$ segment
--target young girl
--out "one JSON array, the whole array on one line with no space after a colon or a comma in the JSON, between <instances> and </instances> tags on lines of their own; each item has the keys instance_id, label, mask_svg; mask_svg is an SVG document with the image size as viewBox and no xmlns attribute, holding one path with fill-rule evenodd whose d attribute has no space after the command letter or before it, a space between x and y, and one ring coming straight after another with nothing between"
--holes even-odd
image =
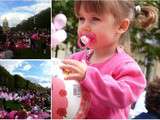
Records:
<instances>
[{"instance_id":1,"label":"young girl","mask_svg":"<svg viewBox=\"0 0 160 120\"><path fill-rule=\"evenodd\" d=\"M64 79L74 79L80 82L81 86L85 88L91 95L91 104L86 118L92 118L123 119L127 119L130 108L132 104L136 101L138 97L143 91L146 85L145 77L137 63L127 54L119 46L119 42L123 35L128 29L134 16L134 3L130 0L120 1L122 0L99 0L89 1L79 0L75 2L75 12L79 20L78 29L78 35L90 33L94 33L96 37L95 41L89 44L87 52L86 50L73 54L70 58L63 61L64 65L61 66L61 68L69 71L69 75Z\"/></svg>"}]
</instances>

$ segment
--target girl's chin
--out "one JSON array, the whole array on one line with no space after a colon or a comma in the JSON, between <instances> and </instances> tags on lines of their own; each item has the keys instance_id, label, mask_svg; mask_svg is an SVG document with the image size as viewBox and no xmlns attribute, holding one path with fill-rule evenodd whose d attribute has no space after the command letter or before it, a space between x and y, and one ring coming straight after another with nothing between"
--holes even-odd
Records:
<instances>
[{"instance_id":1,"label":"girl's chin","mask_svg":"<svg viewBox=\"0 0 160 120\"><path fill-rule=\"evenodd\" d=\"M89 44L87 48L91 49L95 49L97 47L95 45L97 44L93 43L91 44Z\"/></svg>"}]
</instances>

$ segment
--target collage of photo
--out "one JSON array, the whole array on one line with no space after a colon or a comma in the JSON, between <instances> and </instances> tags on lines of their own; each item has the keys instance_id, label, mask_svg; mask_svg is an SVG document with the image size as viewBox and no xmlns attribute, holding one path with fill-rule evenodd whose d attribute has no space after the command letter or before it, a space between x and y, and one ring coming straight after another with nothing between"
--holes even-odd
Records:
<instances>
[{"instance_id":1,"label":"collage of photo","mask_svg":"<svg viewBox=\"0 0 160 120\"><path fill-rule=\"evenodd\" d=\"M0 119L51 119L51 80L52 76L51 69L51 42L50 38L51 34L51 0L3 0L0 3L1 8L0 9Z\"/></svg>"},{"instance_id":2,"label":"collage of photo","mask_svg":"<svg viewBox=\"0 0 160 120\"><path fill-rule=\"evenodd\" d=\"M158 0L67 0L0 0L0 119L160 119L160 29L160 1Z\"/></svg>"}]
</instances>

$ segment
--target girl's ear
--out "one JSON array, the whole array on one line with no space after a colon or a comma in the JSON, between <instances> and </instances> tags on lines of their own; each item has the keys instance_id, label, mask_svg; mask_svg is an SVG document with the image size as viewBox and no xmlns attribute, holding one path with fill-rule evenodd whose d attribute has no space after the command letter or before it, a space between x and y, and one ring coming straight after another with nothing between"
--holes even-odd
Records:
<instances>
[{"instance_id":1,"label":"girl's ear","mask_svg":"<svg viewBox=\"0 0 160 120\"><path fill-rule=\"evenodd\" d=\"M130 20L126 18L127 19L124 19L120 22L118 26L117 33L121 34L125 33L128 29L130 24Z\"/></svg>"}]
</instances>

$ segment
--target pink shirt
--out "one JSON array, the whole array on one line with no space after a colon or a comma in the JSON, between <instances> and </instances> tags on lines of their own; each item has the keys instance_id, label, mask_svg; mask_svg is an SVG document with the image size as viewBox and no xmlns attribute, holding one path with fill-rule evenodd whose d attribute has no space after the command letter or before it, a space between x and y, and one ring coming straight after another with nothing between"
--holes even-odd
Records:
<instances>
[{"instance_id":1,"label":"pink shirt","mask_svg":"<svg viewBox=\"0 0 160 120\"><path fill-rule=\"evenodd\" d=\"M35 33L30 37L34 40L38 40L38 35L39 34Z\"/></svg>"},{"instance_id":2,"label":"pink shirt","mask_svg":"<svg viewBox=\"0 0 160 120\"><path fill-rule=\"evenodd\" d=\"M131 106L137 99L143 91L146 85L146 82L145 77L137 63L127 54L120 48L117 48L117 52L110 58L105 60L104 62L96 64L90 64L88 59L91 54L89 56L86 51L82 51L74 54L70 57L79 61L85 60L88 65L88 66L84 80L81 83L82 86L88 90L91 94L91 105L88 113L86 118L98 118L117 119L115 118L122 119L126 119L128 118L128 114Z\"/></svg>"}]
</instances>

